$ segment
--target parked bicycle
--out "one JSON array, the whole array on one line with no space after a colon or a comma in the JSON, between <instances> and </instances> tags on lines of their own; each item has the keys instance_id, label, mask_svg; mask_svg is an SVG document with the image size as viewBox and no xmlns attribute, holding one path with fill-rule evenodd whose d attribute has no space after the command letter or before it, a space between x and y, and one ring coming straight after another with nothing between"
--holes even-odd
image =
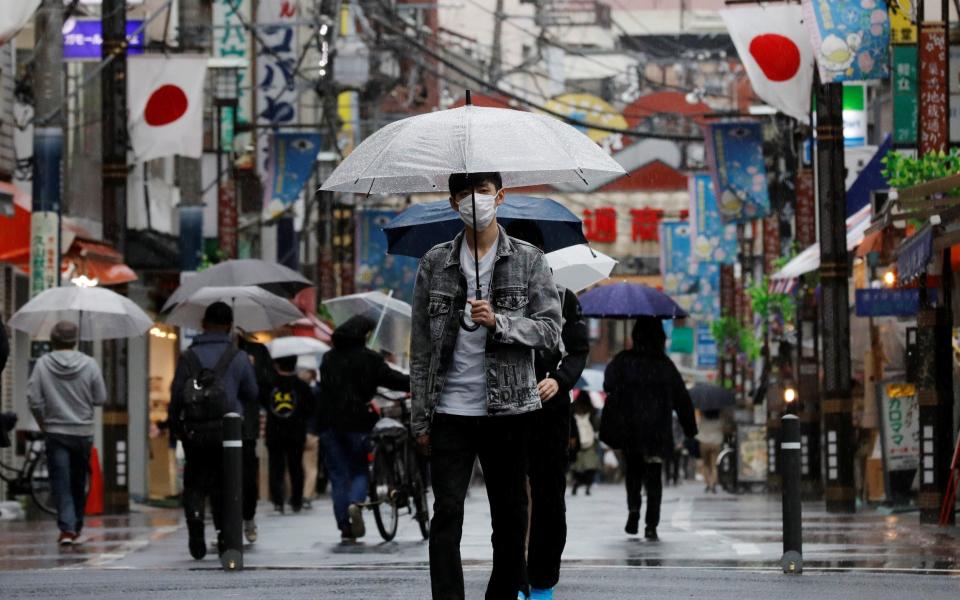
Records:
<instances>
[{"instance_id":1,"label":"parked bicycle","mask_svg":"<svg viewBox=\"0 0 960 600\"><path fill-rule=\"evenodd\" d=\"M48 473L43 434L39 432L29 431L25 433L26 446L24 459L19 467L9 465L0 460L0 478L8 484L9 494L13 496L29 495L40 510L51 515L57 515ZM0 418L0 448L12 446L9 434L16 425L17 415L13 413L1 413Z\"/></svg>"},{"instance_id":2,"label":"parked bicycle","mask_svg":"<svg viewBox=\"0 0 960 600\"><path fill-rule=\"evenodd\" d=\"M372 449L372 463L368 506L372 508L378 530L385 541L392 541L397 533L400 511L405 508L417 523L424 539L428 539L430 526L428 473L426 460L417 453L415 442L410 427L410 398L403 398L396 402L399 406L399 420L385 415L377 423L371 433Z\"/></svg>"}]
</instances>

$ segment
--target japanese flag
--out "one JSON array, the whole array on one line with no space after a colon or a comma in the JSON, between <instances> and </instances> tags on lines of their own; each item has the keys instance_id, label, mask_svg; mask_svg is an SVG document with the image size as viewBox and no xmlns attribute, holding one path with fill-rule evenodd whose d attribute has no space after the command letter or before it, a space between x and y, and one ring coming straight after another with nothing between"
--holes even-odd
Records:
<instances>
[{"instance_id":1,"label":"japanese flag","mask_svg":"<svg viewBox=\"0 0 960 600\"><path fill-rule=\"evenodd\" d=\"M809 37L803 25L801 5L787 5L721 10L720 13L756 93L761 99L782 112L803 122L808 121L811 102L811 92L814 74L814 54Z\"/></svg>"},{"instance_id":2,"label":"japanese flag","mask_svg":"<svg viewBox=\"0 0 960 600\"><path fill-rule=\"evenodd\" d=\"M19 31L30 19L38 7L41 0L0 0L0 46L13 38Z\"/></svg>"},{"instance_id":3,"label":"japanese flag","mask_svg":"<svg viewBox=\"0 0 960 600\"><path fill-rule=\"evenodd\" d=\"M145 56L129 57L127 68L127 82L129 117L129 134L135 161L141 162L160 157L175 155L198 158L202 156L203 142L203 112L204 82L208 59L203 56Z\"/></svg>"}]
</instances>

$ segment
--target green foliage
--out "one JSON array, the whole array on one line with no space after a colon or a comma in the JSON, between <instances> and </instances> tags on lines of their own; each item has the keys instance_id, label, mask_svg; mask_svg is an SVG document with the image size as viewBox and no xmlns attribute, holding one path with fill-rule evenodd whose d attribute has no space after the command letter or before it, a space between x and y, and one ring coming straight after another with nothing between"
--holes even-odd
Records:
<instances>
[{"instance_id":1,"label":"green foliage","mask_svg":"<svg viewBox=\"0 0 960 600\"><path fill-rule=\"evenodd\" d=\"M891 187L901 189L960 173L960 150L953 148L947 153L942 151L930 153L918 158L914 158L895 151L889 152L883 159L884 169L882 173ZM952 190L951 195L960 194L960 190Z\"/></svg>"},{"instance_id":2,"label":"green foliage","mask_svg":"<svg viewBox=\"0 0 960 600\"><path fill-rule=\"evenodd\" d=\"M789 294L770 291L769 280L765 275L762 280L751 285L746 291L751 300L752 311L760 316L765 331L770 317L777 314L786 322L793 322L796 311L795 299Z\"/></svg>"},{"instance_id":3,"label":"green foliage","mask_svg":"<svg viewBox=\"0 0 960 600\"><path fill-rule=\"evenodd\" d=\"M214 265L226 260L228 258L225 252L219 248L218 248L212 252L208 251L203 253L201 262L198 266L197 271L202 271Z\"/></svg>"},{"instance_id":4,"label":"green foliage","mask_svg":"<svg viewBox=\"0 0 960 600\"><path fill-rule=\"evenodd\" d=\"M749 360L754 360L760 356L761 348L760 341L755 337L750 329L743 326L735 319L731 317L723 317L711 323L711 333L718 345L723 351L736 354L745 354Z\"/></svg>"}]
</instances>

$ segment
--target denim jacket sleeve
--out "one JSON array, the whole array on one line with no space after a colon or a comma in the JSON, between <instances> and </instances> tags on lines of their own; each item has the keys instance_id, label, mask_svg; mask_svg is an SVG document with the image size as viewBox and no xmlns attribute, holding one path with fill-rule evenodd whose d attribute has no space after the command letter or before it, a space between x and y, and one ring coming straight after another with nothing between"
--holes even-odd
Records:
<instances>
[{"instance_id":1,"label":"denim jacket sleeve","mask_svg":"<svg viewBox=\"0 0 960 600\"><path fill-rule=\"evenodd\" d=\"M428 433L430 426L427 405L427 385L433 347L431 340L428 308L432 271L428 252L420 261L415 283L412 311L411 347L410 358L410 383L412 414L412 430L415 437Z\"/></svg>"},{"instance_id":2,"label":"denim jacket sleeve","mask_svg":"<svg viewBox=\"0 0 960 600\"><path fill-rule=\"evenodd\" d=\"M560 338L561 305L557 289L547 262L543 254L538 252L531 260L530 279L527 285L527 291L530 308L526 316L509 316L495 313L496 326L493 339L499 343L521 345L537 350L553 350L558 347Z\"/></svg>"}]
</instances>

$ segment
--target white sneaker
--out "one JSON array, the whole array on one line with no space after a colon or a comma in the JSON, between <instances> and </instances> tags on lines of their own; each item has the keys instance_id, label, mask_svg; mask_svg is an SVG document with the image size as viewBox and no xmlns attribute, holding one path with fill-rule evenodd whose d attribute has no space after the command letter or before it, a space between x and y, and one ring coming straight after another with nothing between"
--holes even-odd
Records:
<instances>
[{"instance_id":1,"label":"white sneaker","mask_svg":"<svg viewBox=\"0 0 960 600\"><path fill-rule=\"evenodd\" d=\"M244 521L244 534L246 539L248 543L253 543L257 541L258 533L258 528L254 519Z\"/></svg>"}]
</instances>

